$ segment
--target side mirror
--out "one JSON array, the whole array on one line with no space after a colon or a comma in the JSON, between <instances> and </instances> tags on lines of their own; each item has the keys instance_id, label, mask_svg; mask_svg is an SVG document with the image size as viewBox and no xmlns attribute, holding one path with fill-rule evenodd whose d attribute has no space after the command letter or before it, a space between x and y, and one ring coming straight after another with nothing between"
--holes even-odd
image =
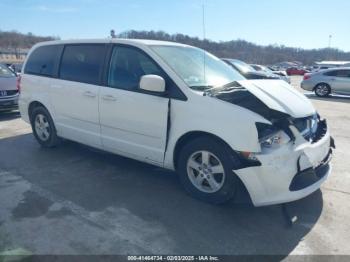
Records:
<instances>
[{"instance_id":1,"label":"side mirror","mask_svg":"<svg viewBox=\"0 0 350 262\"><path fill-rule=\"evenodd\" d=\"M142 75L139 85L140 89L147 91L159 93L164 93L165 91L165 80L161 77L157 75L144 75L143 77Z\"/></svg>"}]
</instances>

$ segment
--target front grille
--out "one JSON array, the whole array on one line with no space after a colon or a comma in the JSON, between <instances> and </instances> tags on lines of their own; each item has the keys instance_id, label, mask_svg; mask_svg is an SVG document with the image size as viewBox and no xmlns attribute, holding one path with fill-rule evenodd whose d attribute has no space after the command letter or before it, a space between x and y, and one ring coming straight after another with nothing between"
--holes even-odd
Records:
<instances>
[{"instance_id":1,"label":"front grille","mask_svg":"<svg viewBox=\"0 0 350 262\"><path fill-rule=\"evenodd\" d=\"M2 98L16 95L18 94L18 90L6 90L4 91L0 91L0 98Z\"/></svg>"},{"instance_id":2,"label":"front grille","mask_svg":"<svg viewBox=\"0 0 350 262\"><path fill-rule=\"evenodd\" d=\"M298 130L303 136L306 140L312 143L314 143L322 139L323 138L327 131L327 125L325 120L321 120L318 115L314 115L314 116L303 118L293 119L293 123Z\"/></svg>"}]
</instances>

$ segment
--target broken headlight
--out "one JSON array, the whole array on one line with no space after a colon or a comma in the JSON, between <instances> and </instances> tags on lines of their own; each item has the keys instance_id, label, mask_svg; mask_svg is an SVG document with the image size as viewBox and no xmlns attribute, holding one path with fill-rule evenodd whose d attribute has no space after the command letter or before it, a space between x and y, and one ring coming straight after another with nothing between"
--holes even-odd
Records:
<instances>
[{"instance_id":1,"label":"broken headlight","mask_svg":"<svg viewBox=\"0 0 350 262\"><path fill-rule=\"evenodd\" d=\"M287 144L290 140L289 136L282 130L279 129L271 125L267 124L260 123L256 123L256 125L258 133L259 142L262 148L272 148L285 144Z\"/></svg>"}]
</instances>

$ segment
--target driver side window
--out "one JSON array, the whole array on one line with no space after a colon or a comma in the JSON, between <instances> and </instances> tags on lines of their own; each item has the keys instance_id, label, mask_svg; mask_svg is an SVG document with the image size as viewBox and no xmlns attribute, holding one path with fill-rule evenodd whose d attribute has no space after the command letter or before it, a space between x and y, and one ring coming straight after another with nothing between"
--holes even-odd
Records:
<instances>
[{"instance_id":1,"label":"driver side window","mask_svg":"<svg viewBox=\"0 0 350 262\"><path fill-rule=\"evenodd\" d=\"M161 71L157 65L147 56L142 52L132 47L118 46L113 49L108 76L108 86L115 88L123 89L132 91L136 91L139 87L139 83L142 76L151 74L156 75L162 76L163 75Z\"/></svg>"}]
</instances>

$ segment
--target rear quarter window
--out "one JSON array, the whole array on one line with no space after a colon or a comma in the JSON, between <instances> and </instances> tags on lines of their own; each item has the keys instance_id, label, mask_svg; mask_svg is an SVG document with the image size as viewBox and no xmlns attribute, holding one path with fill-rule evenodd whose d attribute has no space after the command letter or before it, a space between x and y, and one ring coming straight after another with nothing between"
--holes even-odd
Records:
<instances>
[{"instance_id":1,"label":"rear quarter window","mask_svg":"<svg viewBox=\"0 0 350 262\"><path fill-rule=\"evenodd\" d=\"M47 46L42 46L35 49L30 55L27 61L24 71L25 74L30 74L42 76L46 76L53 77L55 74L56 69L62 48L62 45L49 45Z\"/></svg>"}]
</instances>

